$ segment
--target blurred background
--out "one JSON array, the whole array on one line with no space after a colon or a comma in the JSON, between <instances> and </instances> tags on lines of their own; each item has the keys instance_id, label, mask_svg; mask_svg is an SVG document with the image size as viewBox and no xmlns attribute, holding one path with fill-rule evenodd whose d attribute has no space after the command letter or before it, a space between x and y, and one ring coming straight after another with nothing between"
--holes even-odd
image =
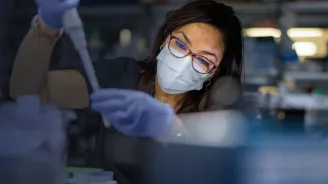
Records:
<instances>
[{"instance_id":1,"label":"blurred background","mask_svg":"<svg viewBox=\"0 0 328 184\"><path fill-rule=\"evenodd\" d=\"M243 83L247 112L253 122L273 127L277 130L312 135L310 136L326 139L328 127L328 100L327 96L328 88L328 46L328 0L296 0L292 1L282 0L221 0L234 8L244 27L244 54L245 66ZM81 0L79 11L84 23L88 39L90 52L93 60L108 59L121 56L134 58L142 60L148 55L159 26L163 23L166 13L181 6L190 0ZM33 0L15 0L9 1L1 0L0 24L6 26L0 26L0 50L2 75L1 79L5 85L9 78L11 66L16 52L21 41L28 30L32 19L36 12L36 8ZM77 56L73 48L67 44L68 40L63 39L59 43L62 47L54 53L52 65L65 65L76 60ZM73 161L74 164L79 165L80 161ZM267 135L268 132L261 132Z\"/></svg>"},{"instance_id":2,"label":"blurred background","mask_svg":"<svg viewBox=\"0 0 328 184\"><path fill-rule=\"evenodd\" d=\"M327 56L328 44L328 2L323 0L312 1L300 0L289 1L285 0L221 0L234 8L244 27L244 54L245 66L244 81L245 99L256 117L260 118L267 117L280 121L295 119L302 122L306 116L306 109L325 109L325 95L328 85L325 85L328 80L328 60ZM166 13L183 5L189 0L81 0L79 11L84 23L88 39L90 52L93 60L108 59L121 56L132 57L142 60L148 55L153 41L159 27L163 23ZM11 65L19 44L29 28L31 20L37 11L33 0L19 0L9 1L1 0L3 9L1 19L5 26L1 26L1 38L5 41L1 42L3 47L1 56L5 58L2 63L2 68L6 71L2 78L7 81ZM67 39L62 39L53 57L52 65L65 65L76 60L77 55ZM320 115L310 112L309 117ZM262 111L267 105L271 110ZM287 95L293 95L291 101L284 99L291 97ZM310 107L311 103L316 105Z\"/></svg>"}]
</instances>

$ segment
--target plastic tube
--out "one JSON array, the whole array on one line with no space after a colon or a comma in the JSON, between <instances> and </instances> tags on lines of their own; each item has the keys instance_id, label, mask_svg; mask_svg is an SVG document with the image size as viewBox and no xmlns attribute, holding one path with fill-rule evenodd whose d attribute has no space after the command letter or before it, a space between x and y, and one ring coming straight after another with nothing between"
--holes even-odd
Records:
<instances>
[{"instance_id":1,"label":"plastic tube","mask_svg":"<svg viewBox=\"0 0 328 184\"><path fill-rule=\"evenodd\" d=\"M87 44L82 22L76 9L73 9L66 12L63 17L63 23L65 31L69 36L75 48L79 54L89 81L94 92L95 91L96 91L100 89L100 88L92 62L89 53L87 49ZM104 116L102 116L103 123L106 128L110 127L110 124Z\"/></svg>"}]
</instances>

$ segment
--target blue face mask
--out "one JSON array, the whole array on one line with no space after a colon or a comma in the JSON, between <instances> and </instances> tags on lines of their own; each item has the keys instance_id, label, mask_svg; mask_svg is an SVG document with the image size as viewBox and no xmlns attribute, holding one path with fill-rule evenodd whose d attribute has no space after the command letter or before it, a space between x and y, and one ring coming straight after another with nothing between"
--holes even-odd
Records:
<instances>
[{"instance_id":1,"label":"blue face mask","mask_svg":"<svg viewBox=\"0 0 328 184\"><path fill-rule=\"evenodd\" d=\"M192 66L192 56L187 56L183 58L178 58L172 55L169 50L167 44L162 50L157 57L158 64L157 65L157 73L159 84L163 91L169 94L179 94L194 90L201 90L204 82L210 78L211 74L202 74L197 72ZM171 48L171 52L176 52L176 55L179 55L178 51ZM196 70L201 71L201 69L199 68Z\"/></svg>"}]
</instances>

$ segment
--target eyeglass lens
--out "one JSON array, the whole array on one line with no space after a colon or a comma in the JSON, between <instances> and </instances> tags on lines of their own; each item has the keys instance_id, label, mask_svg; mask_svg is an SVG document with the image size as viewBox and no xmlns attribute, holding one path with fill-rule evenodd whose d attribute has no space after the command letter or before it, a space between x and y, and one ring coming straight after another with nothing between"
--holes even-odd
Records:
<instances>
[{"instance_id":1,"label":"eyeglass lens","mask_svg":"<svg viewBox=\"0 0 328 184\"><path fill-rule=\"evenodd\" d=\"M169 49L172 55L176 56L174 57L182 58L187 56L190 52L190 50L188 46L183 42L178 39L173 37L170 42L169 45ZM193 67L197 72L202 73L208 73L212 71L215 67L214 63L203 57L199 55L194 55L193 58L193 62L192 60Z\"/></svg>"}]
</instances>

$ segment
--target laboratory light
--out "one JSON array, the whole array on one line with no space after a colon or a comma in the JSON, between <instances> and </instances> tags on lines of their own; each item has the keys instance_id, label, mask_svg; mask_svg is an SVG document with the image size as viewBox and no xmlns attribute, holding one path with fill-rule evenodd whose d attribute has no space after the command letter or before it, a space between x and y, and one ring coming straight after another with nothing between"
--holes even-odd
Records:
<instances>
[{"instance_id":1,"label":"laboratory light","mask_svg":"<svg viewBox=\"0 0 328 184\"><path fill-rule=\"evenodd\" d=\"M287 33L292 38L305 38L318 37L322 37L324 34L324 30L319 28L290 28ZM246 36L253 37L271 37L278 38L281 36L281 32L279 29L275 28L248 28L244 30Z\"/></svg>"},{"instance_id":2,"label":"laboratory light","mask_svg":"<svg viewBox=\"0 0 328 184\"><path fill-rule=\"evenodd\" d=\"M317 45L315 43L311 42L295 42L293 45L293 47L296 51L299 56L314 56L317 52Z\"/></svg>"},{"instance_id":3,"label":"laboratory light","mask_svg":"<svg viewBox=\"0 0 328 184\"><path fill-rule=\"evenodd\" d=\"M126 46L130 44L131 42L132 36L132 32L128 29L122 29L120 32L119 37L119 41L121 46Z\"/></svg>"},{"instance_id":4,"label":"laboratory light","mask_svg":"<svg viewBox=\"0 0 328 184\"><path fill-rule=\"evenodd\" d=\"M288 30L288 35L292 38L301 38L308 37L306 38L315 37L321 37L325 34L324 33L323 29L315 28L292 28Z\"/></svg>"},{"instance_id":5,"label":"laboratory light","mask_svg":"<svg viewBox=\"0 0 328 184\"><path fill-rule=\"evenodd\" d=\"M281 34L280 30L279 30L275 28L248 28L244 30L245 35L251 37L271 37L278 38L282 35Z\"/></svg>"}]
</instances>

